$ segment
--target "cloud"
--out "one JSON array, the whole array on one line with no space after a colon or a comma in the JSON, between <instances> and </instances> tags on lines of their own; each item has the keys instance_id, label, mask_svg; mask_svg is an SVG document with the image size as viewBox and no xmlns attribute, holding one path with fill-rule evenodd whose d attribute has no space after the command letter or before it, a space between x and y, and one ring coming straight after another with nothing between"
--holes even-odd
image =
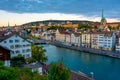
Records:
<instances>
[{"instance_id":1,"label":"cloud","mask_svg":"<svg viewBox=\"0 0 120 80\"><path fill-rule=\"evenodd\" d=\"M96 15L98 16L101 14L101 10L104 9L107 15L107 16L111 16L112 14L112 17L120 17L120 11L119 13L120 9L120 1L118 0L68 0L70 1L64 0L0 0L0 10L4 10L12 12L21 13L54 13L52 12L57 13L74 14L83 14L87 16L92 16Z\"/></svg>"},{"instance_id":2,"label":"cloud","mask_svg":"<svg viewBox=\"0 0 120 80\"><path fill-rule=\"evenodd\" d=\"M0 21L0 26L7 26L7 24L9 21L11 25L16 25L14 24L20 25L24 23L26 23L34 21L51 20L51 19L54 20L83 20L96 21L100 21L101 17L93 16L87 16L79 14L72 14L58 13L25 13L21 14L17 13L8 12L0 10L0 18L1 16ZM119 19L113 18L107 18L107 21L110 22L116 22L120 21Z\"/></svg>"}]
</instances>

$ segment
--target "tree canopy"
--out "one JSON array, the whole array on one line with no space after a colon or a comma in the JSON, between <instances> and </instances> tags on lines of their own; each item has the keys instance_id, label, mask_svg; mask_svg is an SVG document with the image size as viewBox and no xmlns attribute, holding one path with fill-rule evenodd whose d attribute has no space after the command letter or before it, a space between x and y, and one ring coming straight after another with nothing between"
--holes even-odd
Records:
<instances>
[{"instance_id":1,"label":"tree canopy","mask_svg":"<svg viewBox=\"0 0 120 80\"><path fill-rule=\"evenodd\" d=\"M30 69L24 69L9 67L5 67L1 61L0 62L0 80L48 80L47 76L44 76L37 73L32 72Z\"/></svg>"},{"instance_id":2,"label":"tree canopy","mask_svg":"<svg viewBox=\"0 0 120 80\"><path fill-rule=\"evenodd\" d=\"M51 65L50 70L48 76L49 80L69 80L70 76L70 69L69 69L66 67L65 66L63 63L64 62L55 63L54 61Z\"/></svg>"},{"instance_id":3,"label":"tree canopy","mask_svg":"<svg viewBox=\"0 0 120 80\"><path fill-rule=\"evenodd\" d=\"M37 46L33 44L32 47L32 58L36 61L41 62L45 62L49 59L48 58L45 54L46 51L43 46Z\"/></svg>"},{"instance_id":4,"label":"tree canopy","mask_svg":"<svg viewBox=\"0 0 120 80\"><path fill-rule=\"evenodd\" d=\"M62 29L66 29L64 27L60 26L50 26L46 29L49 30L53 30Z\"/></svg>"},{"instance_id":5,"label":"tree canopy","mask_svg":"<svg viewBox=\"0 0 120 80\"><path fill-rule=\"evenodd\" d=\"M82 29L87 30L91 28L92 27L87 24L79 24L78 29Z\"/></svg>"}]
</instances>

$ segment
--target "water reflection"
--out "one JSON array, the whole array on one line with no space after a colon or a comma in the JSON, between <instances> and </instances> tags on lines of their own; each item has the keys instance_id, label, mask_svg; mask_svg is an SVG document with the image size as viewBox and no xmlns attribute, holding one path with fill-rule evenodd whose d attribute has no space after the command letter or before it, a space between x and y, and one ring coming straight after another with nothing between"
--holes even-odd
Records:
<instances>
[{"instance_id":1,"label":"water reflection","mask_svg":"<svg viewBox=\"0 0 120 80\"><path fill-rule=\"evenodd\" d=\"M96 80L120 80L120 59L117 59L104 56L96 55L88 53L81 52L67 49L61 48L56 47L51 45L44 45L46 50L47 50L46 55L48 56L49 62L48 60L47 64L53 61L57 61L61 59L63 57L64 60L63 60L67 67L68 67L73 70L77 71L81 71L89 75L90 75L90 72L94 72L94 77L95 75Z\"/></svg>"}]
</instances>

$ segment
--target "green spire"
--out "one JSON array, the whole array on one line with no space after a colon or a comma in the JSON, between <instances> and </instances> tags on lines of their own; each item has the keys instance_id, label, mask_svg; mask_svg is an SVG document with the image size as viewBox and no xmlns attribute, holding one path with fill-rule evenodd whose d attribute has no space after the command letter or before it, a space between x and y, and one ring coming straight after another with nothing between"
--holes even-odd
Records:
<instances>
[{"instance_id":1,"label":"green spire","mask_svg":"<svg viewBox=\"0 0 120 80\"><path fill-rule=\"evenodd\" d=\"M103 15L104 11L102 9L102 18L104 18L104 13Z\"/></svg>"},{"instance_id":2,"label":"green spire","mask_svg":"<svg viewBox=\"0 0 120 80\"><path fill-rule=\"evenodd\" d=\"M104 16L104 11L102 10L101 22L104 22L106 20Z\"/></svg>"},{"instance_id":3,"label":"green spire","mask_svg":"<svg viewBox=\"0 0 120 80\"><path fill-rule=\"evenodd\" d=\"M9 21L8 23L8 30L12 29L11 28L9 24Z\"/></svg>"}]
</instances>

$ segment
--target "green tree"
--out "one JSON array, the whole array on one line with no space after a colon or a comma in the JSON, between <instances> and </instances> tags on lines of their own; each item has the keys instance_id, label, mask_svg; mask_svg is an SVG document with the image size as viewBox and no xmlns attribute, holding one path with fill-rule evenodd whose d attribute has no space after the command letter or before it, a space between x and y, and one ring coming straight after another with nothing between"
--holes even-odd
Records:
<instances>
[{"instance_id":1,"label":"green tree","mask_svg":"<svg viewBox=\"0 0 120 80\"><path fill-rule=\"evenodd\" d=\"M115 28L120 29L120 24L117 24L119 25Z\"/></svg>"},{"instance_id":2,"label":"green tree","mask_svg":"<svg viewBox=\"0 0 120 80\"><path fill-rule=\"evenodd\" d=\"M11 66L14 67L20 67L25 63L25 59L20 53L19 55L12 58L11 61Z\"/></svg>"},{"instance_id":3,"label":"green tree","mask_svg":"<svg viewBox=\"0 0 120 80\"><path fill-rule=\"evenodd\" d=\"M46 62L48 59L46 55L45 54L46 51L43 46L40 46L32 45L32 58L37 61L40 62Z\"/></svg>"},{"instance_id":4,"label":"green tree","mask_svg":"<svg viewBox=\"0 0 120 80\"><path fill-rule=\"evenodd\" d=\"M108 27L111 31L112 29L112 28L109 24Z\"/></svg>"},{"instance_id":5,"label":"green tree","mask_svg":"<svg viewBox=\"0 0 120 80\"><path fill-rule=\"evenodd\" d=\"M50 69L49 74L48 72L48 76L49 80L69 80L70 78L70 69L66 68L64 64L61 62L57 63L52 63Z\"/></svg>"},{"instance_id":6,"label":"green tree","mask_svg":"<svg viewBox=\"0 0 120 80\"><path fill-rule=\"evenodd\" d=\"M4 63L0 61L0 80L48 80L48 77L46 76L41 75L37 73L32 72L30 69L23 69L11 67L6 67L2 64Z\"/></svg>"},{"instance_id":7,"label":"green tree","mask_svg":"<svg viewBox=\"0 0 120 80\"><path fill-rule=\"evenodd\" d=\"M64 27L60 26L50 26L46 29L49 30L53 30L62 29L66 29Z\"/></svg>"},{"instance_id":8,"label":"green tree","mask_svg":"<svg viewBox=\"0 0 120 80\"><path fill-rule=\"evenodd\" d=\"M78 29L88 30L92 28L92 27L87 24L79 24Z\"/></svg>"}]
</instances>

